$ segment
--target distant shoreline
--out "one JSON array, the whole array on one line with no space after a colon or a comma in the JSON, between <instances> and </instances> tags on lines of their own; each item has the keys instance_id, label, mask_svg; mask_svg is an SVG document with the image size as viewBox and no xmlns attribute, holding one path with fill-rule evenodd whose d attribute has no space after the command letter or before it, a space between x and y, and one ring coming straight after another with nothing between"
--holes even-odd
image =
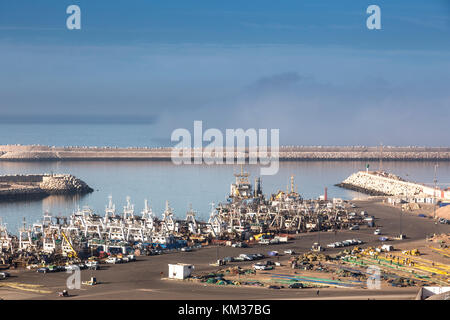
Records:
<instances>
[{"instance_id":1,"label":"distant shoreline","mask_svg":"<svg viewBox=\"0 0 450 320\"><path fill-rule=\"evenodd\" d=\"M381 160L386 161L450 161L450 147L383 147L383 150L379 147L350 146L346 147L327 147L315 146L309 147L303 146L291 147L283 146L279 148L279 161L377 161ZM123 148L101 147L58 147L40 146L0 145L0 161L23 161L27 162L32 161L171 161L171 156L172 148ZM248 161L249 153L248 148L244 151L244 156Z\"/></svg>"}]
</instances>

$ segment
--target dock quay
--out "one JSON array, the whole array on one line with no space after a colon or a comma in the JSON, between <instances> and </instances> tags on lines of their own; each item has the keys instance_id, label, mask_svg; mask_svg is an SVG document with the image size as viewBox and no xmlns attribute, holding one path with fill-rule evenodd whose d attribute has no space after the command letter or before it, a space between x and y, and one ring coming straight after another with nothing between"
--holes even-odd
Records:
<instances>
[{"instance_id":1,"label":"dock quay","mask_svg":"<svg viewBox=\"0 0 450 320\"><path fill-rule=\"evenodd\" d=\"M371 147L361 146L334 147L330 146L281 146L277 152L279 160L284 161L376 161L380 160L391 161L450 161L450 148L446 147L395 147L385 146L381 149L376 146ZM151 161L171 161L172 148L168 147L152 148L131 148L74 146L63 147L32 145L0 145L0 161L106 161L110 160L117 161L125 160L134 161L140 160ZM248 147L244 152L244 158L249 159L249 152ZM272 149L268 148L270 155ZM224 160L226 157L226 152L224 152ZM237 158L237 152L233 157Z\"/></svg>"},{"instance_id":2,"label":"dock quay","mask_svg":"<svg viewBox=\"0 0 450 320\"><path fill-rule=\"evenodd\" d=\"M93 192L93 189L88 186L85 182L71 175L65 174L39 174L35 175L0 175L0 201L7 201L44 198L53 194L83 194Z\"/></svg>"}]
</instances>

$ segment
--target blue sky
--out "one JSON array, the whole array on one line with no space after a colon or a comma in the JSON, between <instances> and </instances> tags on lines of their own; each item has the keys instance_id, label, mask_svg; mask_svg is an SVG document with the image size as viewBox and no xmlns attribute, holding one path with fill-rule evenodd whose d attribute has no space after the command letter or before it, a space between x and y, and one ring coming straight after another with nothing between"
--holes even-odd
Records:
<instances>
[{"instance_id":1,"label":"blue sky","mask_svg":"<svg viewBox=\"0 0 450 320\"><path fill-rule=\"evenodd\" d=\"M343 145L347 144L448 145L446 134L450 117L450 6L448 1L358 1L267 1L263 0L233 1L99 1L24 1L0 0L0 124L68 120L76 122L106 122L147 123L155 139L167 139L173 129L180 127L191 128L194 120L204 120L206 127L227 128L279 128L282 144L300 144ZM82 30L66 30L66 7L71 4L79 5L82 12ZM371 3L381 6L382 30L371 31L366 28L366 9Z\"/></svg>"}]
</instances>

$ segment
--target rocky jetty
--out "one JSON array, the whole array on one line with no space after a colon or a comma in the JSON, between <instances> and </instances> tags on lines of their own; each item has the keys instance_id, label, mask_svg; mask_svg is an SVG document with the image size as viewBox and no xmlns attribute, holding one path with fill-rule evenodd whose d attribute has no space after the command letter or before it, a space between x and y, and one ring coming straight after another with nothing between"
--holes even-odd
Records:
<instances>
[{"instance_id":1,"label":"rocky jetty","mask_svg":"<svg viewBox=\"0 0 450 320\"><path fill-rule=\"evenodd\" d=\"M84 194L95 191L83 181L71 175L65 174L43 174L41 175L8 175L0 176L0 201L7 201L33 199L38 199L46 197L50 195L59 194L61 195Z\"/></svg>"},{"instance_id":2,"label":"rocky jetty","mask_svg":"<svg viewBox=\"0 0 450 320\"><path fill-rule=\"evenodd\" d=\"M337 186L375 196L407 196L409 197L416 196L423 193L425 186L418 184L406 181L395 175L384 172L370 172L360 171L350 176Z\"/></svg>"},{"instance_id":3,"label":"rocky jetty","mask_svg":"<svg viewBox=\"0 0 450 320\"><path fill-rule=\"evenodd\" d=\"M51 175L47 176L43 176L43 179L39 186L43 190L51 194L74 194L78 193L80 194L93 192L93 189L88 186L85 182L71 175Z\"/></svg>"}]
</instances>

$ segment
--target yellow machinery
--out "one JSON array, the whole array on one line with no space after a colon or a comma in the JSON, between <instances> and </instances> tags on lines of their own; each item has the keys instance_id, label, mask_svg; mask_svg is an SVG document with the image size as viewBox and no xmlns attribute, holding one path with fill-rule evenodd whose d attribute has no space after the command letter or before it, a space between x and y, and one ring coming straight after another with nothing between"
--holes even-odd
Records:
<instances>
[{"instance_id":1,"label":"yellow machinery","mask_svg":"<svg viewBox=\"0 0 450 320\"><path fill-rule=\"evenodd\" d=\"M286 194L282 191L279 191L277 195L275 197L276 200L281 200L285 195Z\"/></svg>"},{"instance_id":2,"label":"yellow machinery","mask_svg":"<svg viewBox=\"0 0 450 320\"><path fill-rule=\"evenodd\" d=\"M259 234L253 236L253 237L256 241L260 240L261 237L266 236L264 235L270 236L273 234L271 233L261 233Z\"/></svg>"},{"instance_id":3,"label":"yellow machinery","mask_svg":"<svg viewBox=\"0 0 450 320\"><path fill-rule=\"evenodd\" d=\"M97 281L95 277L90 277L92 278L88 281L83 281L82 284L87 285L88 285L92 286L97 284Z\"/></svg>"},{"instance_id":4,"label":"yellow machinery","mask_svg":"<svg viewBox=\"0 0 450 320\"><path fill-rule=\"evenodd\" d=\"M68 256L70 257L72 256L79 260L79 258L76 251L75 250L72 245L68 238L65 234L65 233L61 231L61 233L65 240L69 246L71 250L71 255Z\"/></svg>"},{"instance_id":5,"label":"yellow machinery","mask_svg":"<svg viewBox=\"0 0 450 320\"><path fill-rule=\"evenodd\" d=\"M204 242L206 240L205 236L201 235L190 235L189 238L191 240L195 240L200 242Z\"/></svg>"},{"instance_id":6,"label":"yellow machinery","mask_svg":"<svg viewBox=\"0 0 450 320\"><path fill-rule=\"evenodd\" d=\"M418 249L413 249L411 250L406 250L402 252L403 254L408 255L416 256L420 256L420 253Z\"/></svg>"}]
</instances>

